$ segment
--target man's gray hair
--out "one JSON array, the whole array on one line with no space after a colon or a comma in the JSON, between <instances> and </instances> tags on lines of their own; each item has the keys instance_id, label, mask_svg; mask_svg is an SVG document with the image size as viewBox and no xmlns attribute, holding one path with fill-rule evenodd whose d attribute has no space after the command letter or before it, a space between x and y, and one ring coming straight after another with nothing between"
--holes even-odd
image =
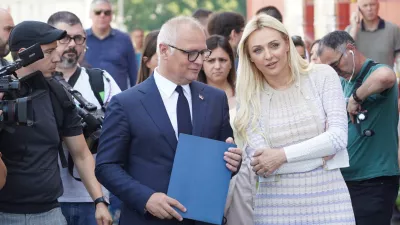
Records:
<instances>
[{"instance_id":1,"label":"man's gray hair","mask_svg":"<svg viewBox=\"0 0 400 225\"><path fill-rule=\"evenodd\" d=\"M180 29L181 31L182 26L189 26L193 29L198 29L202 31L205 35L203 26L195 19L193 17L183 16L179 16L171 19L164 23L161 28L157 40L157 53L159 53L159 46L162 42L164 44L175 45L176 43L177 37L179 34Z\"/></svg>"},{"instance_id":2,"label":"man's gray hair","mask_svg":"<svg viewBox=\"0 0 400 225\"><path fill-rule=\"evenodd\" d=\"M112 5L112 4L110 0L92 0L91 4L90 5L90 9L93 10L94 6L100 3L106 3L110 5L111 7Z\"/></svg>"},{"instance_id":3,"label":"man's gray hair","mask_svg":"<svg viewBox=\"0 0 400 225\"><path fill-rule=\"evenodd\" d=\"M330 33L329 33L322 38L319 43L319 48L316 55L320 56L323 52L326 47L330 48L336 50L334 51L344 52L345 49L347 44L351 44L355 46L355 42L353 38L345 31L334 31Z\"/></svg>"}]
</instances>

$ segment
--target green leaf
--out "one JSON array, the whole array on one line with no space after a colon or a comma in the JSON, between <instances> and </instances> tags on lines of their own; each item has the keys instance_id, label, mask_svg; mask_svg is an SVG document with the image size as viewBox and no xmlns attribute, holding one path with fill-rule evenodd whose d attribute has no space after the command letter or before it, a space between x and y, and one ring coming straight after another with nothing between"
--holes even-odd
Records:
<instances>
[{"instance_id":1,"label":"green leaf","mask_svg":"<svg viewBox=\"0 0 400 225\"><path fill-rule=\"evenodd\" d=\"M124 0L124 23L127 27L128 31L131 31L136 28L140 28L149 31L161 28L162 24L172 17L183 15L190 16L197 8L204 8L215 12L224 11L234 11L240 13L244 16L246 16L246 0ZM112 1L116 7L118 0L112 0Z\"/></svg>"}]
</instances>

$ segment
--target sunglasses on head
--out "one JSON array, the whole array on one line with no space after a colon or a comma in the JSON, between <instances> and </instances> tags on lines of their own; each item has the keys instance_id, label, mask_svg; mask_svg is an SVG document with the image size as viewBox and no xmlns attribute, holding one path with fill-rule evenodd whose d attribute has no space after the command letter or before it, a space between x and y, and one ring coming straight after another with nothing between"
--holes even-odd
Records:
<instances>
[{"instance_id":1,"label":"sunglasses on head","mask_svg":"<svg viewBox=\"0 0 400 225\"><path fill-rule=\"evenodd\" d=\"M94 10L94 14L97 16L101 15L103 12L105 16L110 16L112 12L111 10Z\"/></svg>"}]
</instances>

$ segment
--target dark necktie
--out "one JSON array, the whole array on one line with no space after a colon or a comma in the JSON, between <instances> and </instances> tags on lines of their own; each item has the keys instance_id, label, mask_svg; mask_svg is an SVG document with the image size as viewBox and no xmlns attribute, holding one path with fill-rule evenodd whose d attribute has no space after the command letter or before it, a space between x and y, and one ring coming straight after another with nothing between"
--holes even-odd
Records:
<instances>
[{"instance_id":1,"label":"dark necktie","mask_svg":"<svg viewBox=\"0 0 400 225\"><path fill-rule=\"evenodd\" d=\"M177 103L177 117L178 131L178 135L181 133L188 134L192 135L192 125L190 111L188 101L184 95L182 86L177 86L176 89L179 95Z\"/></svg>"}]
</instances>

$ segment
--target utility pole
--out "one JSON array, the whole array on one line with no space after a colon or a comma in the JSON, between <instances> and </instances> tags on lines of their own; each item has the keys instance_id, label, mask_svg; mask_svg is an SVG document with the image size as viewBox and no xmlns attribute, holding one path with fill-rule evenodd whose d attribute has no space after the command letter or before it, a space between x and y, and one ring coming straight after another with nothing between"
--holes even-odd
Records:
<instances>
[{"instance_id":1,"label":"utility pole","mask_svg":"<svg viewBox=\"0 0 400 225\"><path fill-rule=\"evenodd\" d=\"M124 31L126 31L126 26L124 24L124 0L118 0L117 6L118 10L117 20L117 24L119 28L120 29Z\"/></svg>"}]
</instances>

